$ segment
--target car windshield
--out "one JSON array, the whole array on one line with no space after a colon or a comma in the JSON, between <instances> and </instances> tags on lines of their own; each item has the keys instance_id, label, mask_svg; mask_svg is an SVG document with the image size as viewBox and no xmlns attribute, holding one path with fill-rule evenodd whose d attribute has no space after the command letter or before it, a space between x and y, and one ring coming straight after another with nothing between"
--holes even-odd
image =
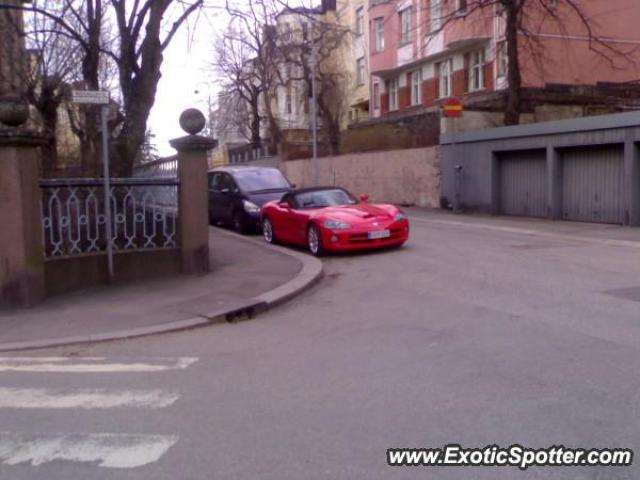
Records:
<instances>
[{"instance_id":1,"label":"car windshield","mask_svg":"<svg viewBox=\"0 0 640 480\"><path fill-rule=\"evenodd\" d=\"M268 190L282 190L289 189L290 185L280 171L274 168L261 168L234 172L233 175L241 190L249 193L253 193Z\"/></svg>"},{"instance_id":2,"label":"car windshield","mask_svg":"<svg viewBox=\"0 0 640 480\"><path fill-rule=\"evenodd\" d=\"M343 205L352 205L358 203L347 191L340 189L328 189L326 190L316 190L307 192L303 192L296 195L296 203L298 207L303 209L314 208L318 208Z\"/></svg>"}]
</instances>

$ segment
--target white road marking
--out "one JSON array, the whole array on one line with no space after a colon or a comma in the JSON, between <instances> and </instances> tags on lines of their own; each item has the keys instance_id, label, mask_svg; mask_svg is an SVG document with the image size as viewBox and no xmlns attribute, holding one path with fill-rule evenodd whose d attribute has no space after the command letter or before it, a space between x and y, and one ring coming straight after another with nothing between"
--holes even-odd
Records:
<instances>
[{"instance_id":1,"label":"white road marking","mask_svg":"<svg viewBox=\"0 0 640 480\"><path fill-rule=\"evenodd\" d=\"M167 358L150 358L143 361L135 361L128 363L121 361L114 362L102 357L0 357L0 372L25 372L68 373L122 373L155 372L170 370L184 369L197 362L199 358L191 357Z\"/></svg>"},{"instance_id":2,"label":"white road marking","mask_svg":"<svg viewBox=\"0 0 640 480\"><path fill-rule=\"evenodd\" d=\"M161 390L126 390L84 389L65 390L61 389L29 388L0 388L0 408L29 409L45 408L50 409L61 409L72 408L95 409L130 407L139 408L163 408L171 405L178 399L179 395Z\"/></svg>"},{"instance_id":3,"label":"white road marking","mask_svg":"<svg viewBox=\"0 0 640 480\"><path fill-rule=\"evenodd\" d=\"M31 435L7 432L0 432L0 462L6 465L15 465L26 463L36 466L55 461L66 461L80 463L92 463L102 467L126 469L138 467L158 461L178 440L179 436L169 435L139 435L100 433L92 434Z\"/></svg>"}]
</instances>

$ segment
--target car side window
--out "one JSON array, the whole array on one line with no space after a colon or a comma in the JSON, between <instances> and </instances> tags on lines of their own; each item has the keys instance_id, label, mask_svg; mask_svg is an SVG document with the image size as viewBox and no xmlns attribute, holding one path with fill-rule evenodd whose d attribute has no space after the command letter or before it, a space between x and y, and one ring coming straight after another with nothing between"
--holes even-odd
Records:
<instances>
[{"instance_id":1,"label":"car side window","mask_svg":"<svg viewBox=\"0 0 640 480\"><path fill-rule=\"evenodd\" d=\"M238 193L240 190L237 183L233 177L234 176L228 175L229 188L231 192Z\"/></svg>"},{"instance_id":2,"label":"car side window","mask_svg":"<svg viewBox=\"0 0 640 480\"><path fill-rule=\"evenodd\" d=\"M296 198L296 196L290 193L288 193L283 197L282 201L288 203L290 207L294 209L299 208L298 201Z\"/></svg>"},{"instance_id":3,"label":"car side window","mask_svg":"<svg viewBox=\"0 0 640 480\"><path fill-rule=\"evenodd\" d=\"M220 173L214 173L209 175L209 188L213 190L217 191L221 190L221 186L222 174Z\"/></svg>"}]
</instances>

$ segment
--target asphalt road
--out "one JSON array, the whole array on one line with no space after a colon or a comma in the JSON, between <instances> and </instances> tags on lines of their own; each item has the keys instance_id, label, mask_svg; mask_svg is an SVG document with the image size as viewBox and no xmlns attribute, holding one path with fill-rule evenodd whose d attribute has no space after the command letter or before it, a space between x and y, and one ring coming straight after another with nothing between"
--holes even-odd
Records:
<instances>
[{"instance_id":1,"label":"asphalt road","mask_svg":"<svg viewBox=\"0 0 640 480\"><path fill-rule=\"evenodd\" d=\"M439 447L454 442L470 447L519 444L535 448L559 445L578 447L625 447L640 450L640 249L550 235L538 236L443 221L428 216L413 219L411 241L401 250L325 259L325 280L302 296L256 320L143 339L22 354L0 360L0 478L9 480L152 479L156 480L261 479L539 479L640 479L640 467L538 467L522 472L512 467L387 467L387 447Z\"/></svg>"}]
</instances>

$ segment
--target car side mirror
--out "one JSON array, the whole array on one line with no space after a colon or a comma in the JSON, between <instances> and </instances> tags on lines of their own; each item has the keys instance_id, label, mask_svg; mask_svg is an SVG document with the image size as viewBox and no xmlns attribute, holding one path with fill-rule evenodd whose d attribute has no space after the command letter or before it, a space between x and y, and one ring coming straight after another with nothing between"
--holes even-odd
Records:
<instances>
[{"instance_id":1,"label":"car side mirror","mask_svg":"<svg viewBox=\"0 0 640 480\"><path fill-rule=\"evenodd\" d=\"M287 202L282 201L284 202L279 202L278 205L281 208L288 209L290 208L290 204Z\"/></svg>"},{"instance_id":2,"label":"car side mirror","mask_svg":"<svg viewBox=\"0 0 640 480\"><path fill-rule=\"evenodd\" d=\"M226 195L230 193L230 189L226 188L224 188L220 190L220 193Z\"/></svg>"},{"instance_id":3,"label":"car side mirror","mask_svg":"<svg viewBox=\"0 0 640 480\"><path fill-rule=\"evenodd\" d=\"M360 202L363 203L364 203L368 202L369 198L369 195L365 194L361 194L360 197Z\"/></svg>"}]
</instances>

